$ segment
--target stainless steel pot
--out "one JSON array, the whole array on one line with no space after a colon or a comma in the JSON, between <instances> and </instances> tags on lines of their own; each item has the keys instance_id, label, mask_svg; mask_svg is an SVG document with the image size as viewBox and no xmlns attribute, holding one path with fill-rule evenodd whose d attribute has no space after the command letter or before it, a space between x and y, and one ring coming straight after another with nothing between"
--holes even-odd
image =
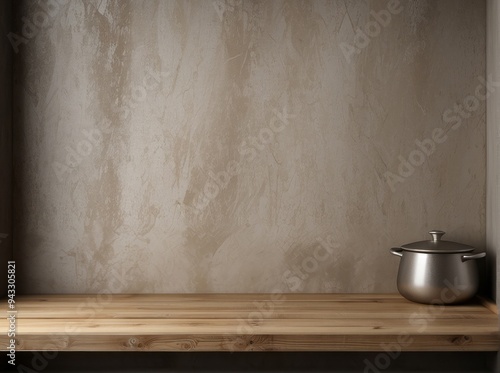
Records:
<instances>
[{"instance_id":1,"label":"stainless steel pot","mask_svg":"<svg viewBox=\"0 0 500 373\"><path fill-rule=\"evenodd\" d=\"M465 302L474 296L478 289L479 283L476 259L485 257L486 253L482 252L475 254L471 254L476 248L463 244L440 240L446 232L435 230L429 232L433 240L416 242L389 249L392 254L401 257L397 281L398 290L402 296L411 301L428 304L453 304Z\"/></svg>"}]
</instances>

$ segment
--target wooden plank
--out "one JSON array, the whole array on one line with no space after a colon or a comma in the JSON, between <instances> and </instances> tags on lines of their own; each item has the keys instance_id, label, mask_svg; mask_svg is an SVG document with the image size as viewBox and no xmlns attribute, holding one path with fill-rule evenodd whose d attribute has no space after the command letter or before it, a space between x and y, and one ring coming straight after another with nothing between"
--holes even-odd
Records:
<instances>
[{"instance_id":1,"label":"wooden plank","mask_svg":"<svg viewBox=\"0 0 500 373\"><path fill-rule=\"evenodd\" d=\"M260 311L264 314L279 312L330 314L344 313L363 314L377 314L377 317L383 317L387 313L394 313L406 315L416 313L431 314L435 317L447 317L451 315L461 315L465 316L480 315L495 317L492 313L479 304L471 305L462 305L458 307L437 307L406 302L402 304L390 304L370 303L368 308L363 304L337 303L333 302L325 303L300 303L289 301L279 303L265 302L251 302L237 303L221 300L216 302L210 301L193 304L187 301L183 304L168 302L148 302L140 299L135 302L112 299L107 301L89 301L85 302L75 301L42 302L23 300L17 301L16 306L18 312L26 316L33 314L40 316L53 317L53 313L71 313L70 317L81 317L77 312L84 313L91 309L95 314L120 312L125 313L135 312L139 313L144 312L153 314L157 312L170 313L188 312L201 314L213 311L242 313Z\"/></svg>"},{"instance_id":2,"label":"wooden plank","mask_svg":"<svg viewBox=\"0 0 500 373\"><path fill-rule=\"evenodd\" d=\"M50 311L42 309L33 309L29 310L23 309L18 311L18 317L25 319L80 319L85 318L104 319L123 318L134 319L157 318L172 319L194 319L203 317L209 319L226 319L230 318L241 319L251 319L255 317L253 313L258 312L258 317L269 319L341 319L349 318L366 319L373 318L373 312L357 310L353 311L324 311L307 309L301 310L275 309L271 311L247 310L183 310L153 309L144 308L128 309L111 307L103 309L85 308L80 310L68 308L64 309L55 308ZM378 314L377 319L416 318L456 319L461 320L490 319L496 319L495 315L486 315L481 311L459 312L436 312L391 311Z\"/></svg>"},{"instance_id":3,"label":"wooden plank","mask_svg":"<svg viewBox=\"0 0 500 373\"><path fill-rule=\"evenodd\" d=\"M129 294L98 294L76 295L72 294L64 295L21 295L16 297L16 301L29 303L32 302L40 304L42 302L74 304L78 302L84 302L99 301L104 302L109 301L138 304L142 302L151 304L162 303L202 304L218 303L221 301L235 303L242 303L247 304L256 301L272 301L279 303L279 301L309 303L314 302L315 304L332 303L340 305L343 303L355 303L364 304L369 303L377 305L382 304L399 305L397 304L415 305L399 295L391 294L308 294L285 293L276 295L270 294L199 294L195 295L183 294L141 294L137 295ZM477 300L461 306L480 306L482 301Z\"/></svg>"},{"instance_id":4,"label":"wooden plank","mask_svg":"<svg viewBox=\"0 0 500 373\"><path fill-rule=\"evenodd\" d=\"M499 314L498 307L493 300L480 296L478 296L478 298L480 302L484 307L488 309L492 312L497 315Z\"/></svg>"},{"instance_id":5,"label":"wooden plank","mask_svg":"<svg viewBox=\"0 0 500 373\"><path fill-rule=\"evenodd\" d=\"M63 335L35 336L31 335L20 337L16 342L18 351L46 351L50 350L65 351L175 351L183 352L196 351L200 352L221 351L384 351L388 348L398 351L498 351L498 337L490 335L471 336L465 335L412 335L403 337L405 342L401 342L403 336L397 335L260 335L245 336L237 335L222 336L218 335L163 335L159 336L141 335L105 335L97 337L92 335L71 336ZM5 345L7 339L2 336L0 342Z\"/></svg>"},{"instance_id":6,"label":"wooden plank","mask_svg":"<svg viewBox=\"0 0 500 373\"><path fill-rule=\"evenodd\" d=\"M280 306L262 307L254 305L239 308L222 306L214 307L197 307L175 308L168 306L152 307L148 305L138 305L134 307L119 304L107 305L98 303L71 307L67 306L60 306L42 307L18 305L17 310L22 317L29 317L33 315L52 318L57 314L62 315L67 314L67 318L81 318L93 313L99 317L106 317L110 315L124 314L128 316L137 315L137 317L153 317L157 314L165 315L170 314L197 314L201 315L221 313L248 314L257 311L264 315L272 316L277 313L288 314L321 315L342 317L346 314L361 315L372 315L376 313L378 317L392 317L399 315L406 317L413 314L429 314L439 318L447 318L451 316L464 316L469 317L480 316L496 318L496 315L485 308L481 309L477 308L462 310L448 310L444 312L438 309L424 307L418 308L387 308L373 307L369 309L357 309L346 307L332 307L322 308L311 305L307 307Z\"/></svg>"},{"instance_id":7,"label":"wooden plank","mask_svg":"<svg viewBox=\"0 0 500 373\"><path fill-rule=\"evenodd\" d=\"M249 350L278 351L381 351L383 343L397 343L400 334L411 336L412 342L400 346L403 351L497 351L500 343L498 317L478 301L463 305L440 307L412 303L396 294L293 294L278 299L270 294L219 294L73 295L50 295L20 296L16 298L17 320L16 341L19 350L40 350L53 348L71 351L245 351ZM0 319L0 328L7 331L7 319ZM0 335L0 342L6 346L7 335ZM50 343L55 347L45 347Z\"/></svg>"},{"instance_id":8,"label":"wooden plank","mask_svg":"<svg viewBox=\"0 0 500 373\"><path fill-rule=\"evenodd\" d=\"M208 314L215 315L219 313L243 315L258 311L265 315L284 314L296 314L341 317L347 314L358 315L362 317L375 314L379 317L394 317L398 315L406 317L416 313L421 314L428 314L438 318L460 317L471 318L478 316L496 316L479 304L456 307L439 307L406 302L402 304L389 304L373 303L367 308L365 302L363 305L340 302L305 303L303 302L287 301L279 303L267 302L237 302L220 300L194 304L189 302L182 303L174 302L148 302L141 299L136 302L128 300L112 299L104 301L89 301L85 302L75 301L40 302L24 300L16 302L16 308L22 317L42 317L52 318L56 317L73 318L80 318L91 314L97 317L106 317L122 315L141 317L152 317L183 314L201 315Z\"/></svg>"},{"instance_id":9,"label":"wooden plank","mask_svg":"<svg viewBox=\"0 0 500 373\"><path fill-rule=\"evenodd\" d=\"M354 334L394 334L403 331L416 335L420 330L431 329L431 334L456 334L458 329L463 334L495 334L499 328L488 319L471 320L467 323L463 320L449 319L435 320L430 324L425 325L426 320L422 319L410 324L408 319L372 319L267 319L249 322L244 320L228 319L90 319L83 320L77 319L17 319L17 330L20 335L27 334L46 334L50 333L75 335L90 334L144 334L151 335L174 334L228 334L241 333L264 334L277 334L281 335L294 334L316 335L323 334L349 335ZM7 328L7 320L1 321L0 327Z\"/></svg>"}]
</instances>

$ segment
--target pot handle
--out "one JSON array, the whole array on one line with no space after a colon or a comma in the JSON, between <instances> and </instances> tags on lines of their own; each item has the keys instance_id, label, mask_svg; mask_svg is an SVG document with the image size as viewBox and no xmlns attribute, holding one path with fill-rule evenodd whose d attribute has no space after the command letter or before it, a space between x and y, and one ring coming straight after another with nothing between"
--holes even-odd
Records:
<instances>
[{"instance_id":1,"label":"pot handle","mask_svg":"<svg viewBox=\"0 0 500 373\"><path fill-rule=\"evenodd\" d=\"M395 248L391 248L390 250L391 254L395 255L396 256L401 257L403 256L402 251L403 253L403 249L399 247Z\"/></svg>"},{"instance_id":2,"label":"pot handle","mask_svg":"<svg viewBox=\"0 0 500 373\"><path fill-rule=\"evenodd\" d=\"M482 258L486 256L486 253L484 252L479 253L470 255L463 255L461 256L462 262L467 262L465 261L472 260Z\"/></svg>"}]
</instances>

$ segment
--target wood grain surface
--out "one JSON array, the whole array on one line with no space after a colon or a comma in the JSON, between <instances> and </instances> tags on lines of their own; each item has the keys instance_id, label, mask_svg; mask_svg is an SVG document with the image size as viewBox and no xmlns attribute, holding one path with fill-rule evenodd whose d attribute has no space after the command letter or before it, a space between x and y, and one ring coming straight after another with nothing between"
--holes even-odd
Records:
<instances>
[{"instance_id":1,"label":"wood grain surface","mask_svg":"<svg viewBox=\"0 0 500 373\"><path fill-rule=\"evenodd\" d=\"M16 350L105 351L382 351L388 348L404 351L498 351L500 342L498 316L479 301L457 306L422 305L410 302L396 294L179 294L126 295L97 294L93 295L52 295L18 296L16 300ZM9 338L4 332L0 337L0 342L7 347ZM0 328L8 330L7 319L1 319ZM8 306L4 300L4 310Z\"/></svg>"}]
</instances>

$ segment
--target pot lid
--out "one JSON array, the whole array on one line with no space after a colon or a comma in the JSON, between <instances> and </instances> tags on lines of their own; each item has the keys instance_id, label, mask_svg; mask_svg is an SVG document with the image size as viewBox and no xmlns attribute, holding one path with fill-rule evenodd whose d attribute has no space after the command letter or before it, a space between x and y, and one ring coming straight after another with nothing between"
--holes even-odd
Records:
<instances>
[{"instance_id":1,"label":"pot lid","mask_svg":"<svg viewBox=\"0 0 500 373\"><path fill-rule=\"evenodd\" d=\"M463 244L450 241L444 241L440 239L446 232L438 230L433 230L428 233L432 236L432 240L422 241L406 244L401 246L401 248L407 251L427 253L460 253L471 252L475 250L475 248L471 246Z\"/></svg>"}]
</instances>

